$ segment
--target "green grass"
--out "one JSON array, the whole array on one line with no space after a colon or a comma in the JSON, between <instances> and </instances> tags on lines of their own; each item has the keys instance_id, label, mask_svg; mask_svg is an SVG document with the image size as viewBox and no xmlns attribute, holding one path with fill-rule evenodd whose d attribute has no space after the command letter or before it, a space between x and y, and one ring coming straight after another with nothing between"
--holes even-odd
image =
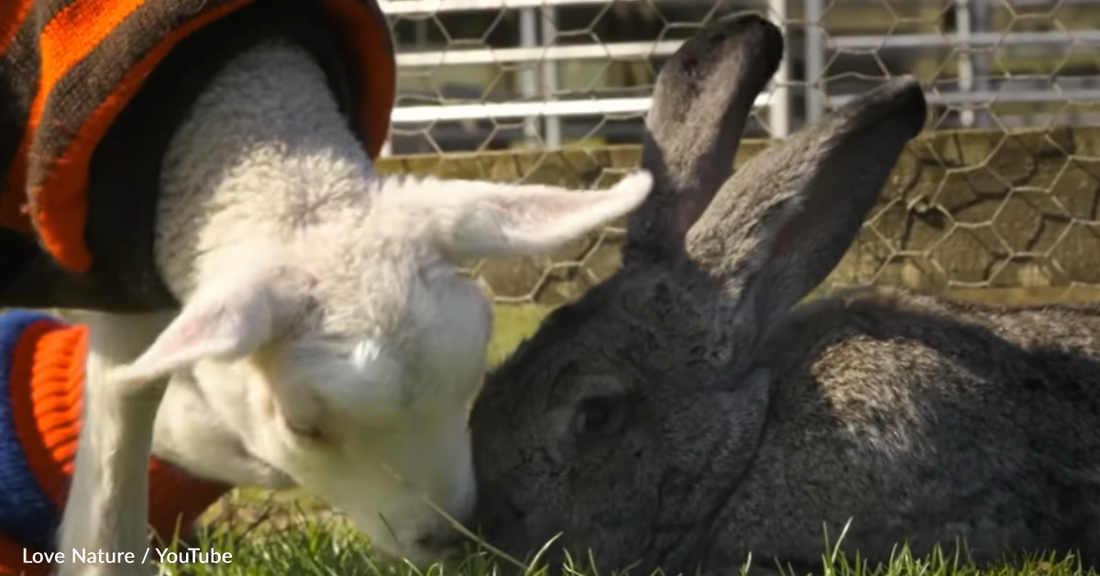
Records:
<instances>
[{"instance_id":1,"label":"green grass","mask_svg":"<svg viewBox=\"0 0 1100 576\"><path fill-rule=\"evenodd\" d=\"M470 576L493 576L516 560L499 558L487 550L473 546L466 557L448 565L436 565L425 571L418 571L407 564L382 561L373 554L368 540L353 530L319 500L294 491L279 493L245 489L235 491L205 515L200 535L200 546L204 553L210 550L233 555L229 563L212 564L182 563L171 565L161 564L162 574L177 576L445 576L452 573ZM872 567L856 558L848 559L824 541L821 567L814 573L827 576L1077 576L1096 572L1084 572L1072 557L1036 557L1014 566L1007 565L982 571L951 554L937 552L923 558L915 557L901 545L890 564ZM508 355L519 342L533 333L549 309L532 306L497 306L494 316L494 337L487 355L490 364L496 364ZM580 566L568 565L564 571L567 576L598 576ZM536 561L524 571L535 576L546 569ZM731 566L727 574L736 576L742 572L739 566ZM799 576L804 574L784 571Z\"/></svg>"},{"instance_id":2,"label":"green grass","mask_svg":"<svg viewBox=\"0 0 1100 576\"><path fill-rule=\"evenodd\" d=\"M200 533L199 547L205 554L212 550L233 555L230 562L215 564L183 563L159 565L163 575L179 576L445 576L451 574L470 576L493 576L504 573L509 563L490 552L471 546L468 555L447 565L438 564L421 571L405 563L382 561L373 554L368 541L338 521L317 519L315 514L292 505L281 504L278 513L287 516L277 529L261 529L251 522L227 521L211 525ZM905 546L899 546L890 563L874 566L855 558L846 558L837 547L823 540L821 563L812 573L824 576L1094 576L1093 571L1084 571L1074 557L1036 556L1014 565L1007 564L980 570L957 555L937 551L925 557L914 557ZM562 572L567 576L598 576L595 572L567 562ZM541 576L548 566L536 560L525 568L524 575ZM804 576L805 572L780 569L781 575ZM730 566L729 576L744 574L741 566ZM632 572L638 576L651 575Z\"/></svg>"}]
</instances>

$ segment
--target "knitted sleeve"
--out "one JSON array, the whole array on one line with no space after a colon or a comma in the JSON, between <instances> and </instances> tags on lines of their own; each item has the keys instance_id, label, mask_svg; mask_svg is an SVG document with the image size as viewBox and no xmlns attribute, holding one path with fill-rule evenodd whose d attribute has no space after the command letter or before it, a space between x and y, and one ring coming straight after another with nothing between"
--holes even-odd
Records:
<instances>
[{"instance_id":1,"label":"knitted sleeve","mask_svg":"<svg viewBox=\"0 0 1100 576\"><path fill-rule=\"evenodd\" d=\"M40 313L19 310L0 313L0 575L15 565L22 566L22 551L51 551L72 474L80 428L81 396L84 380L84 361L87 350L87 331L83 325L68 325L57 319ZM150 461L149 522L155 536L170 541L178 528L185 535L198 517L230 487L194 476L153 457ZM8 557L13 550L19 553L17 557Z\"/></svg>"}]
</instances>

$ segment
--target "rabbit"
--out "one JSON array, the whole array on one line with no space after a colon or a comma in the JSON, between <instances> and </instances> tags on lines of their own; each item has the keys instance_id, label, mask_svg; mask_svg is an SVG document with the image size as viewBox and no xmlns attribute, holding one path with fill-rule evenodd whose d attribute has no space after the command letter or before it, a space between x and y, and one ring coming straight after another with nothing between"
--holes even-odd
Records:
<instances>
[{"instance_id":1,"label":"rabbit","mask_svg":"<svg viewBox=\"0 0 1100 576\"><path fill-rule=\"evenodd\" d=\"M903 77L863 94L729 173L751 104L778 66L785 45L778 29L758 15L738 14L707 25L683 45L659 73L640 164L655 175L654 191L629 217L620 270L577 300L550 313L536 332L486 378L470 416L478 501L470 528L498 550L522 560L552 541L541 557L553 571L565 557L594 562L595 570L707 574L820 568L827 536L834 544L846 527L840 550L875 563L888 561L899 544L920 555L940 546L949 553L959 543L974 563L996 562L1025 551L1074 553L1089 566L1100 560L1100 308L1094 305L1004 306L970 304L900 288L859 286L801 303L847 252L905 145L921 133L928 109L920 83Z\"/></svg>"}]
</instances>

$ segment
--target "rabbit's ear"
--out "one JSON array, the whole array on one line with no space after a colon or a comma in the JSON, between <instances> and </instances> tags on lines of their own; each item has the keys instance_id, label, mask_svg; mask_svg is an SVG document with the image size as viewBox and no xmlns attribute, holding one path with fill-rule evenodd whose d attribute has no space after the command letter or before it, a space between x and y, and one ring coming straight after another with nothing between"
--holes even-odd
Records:
<instances>
[{"instance_id":1,"label":"rabbit's ear","mask_svg":"<svg viewBox=\"0 0 1100 576\"><path fill-rule=\"evenodd\" d=\"M777 69L784 52L783 39L777 27L756 14L740 14L712 23L682 45L660 72L647 118L647 132L643 147L641 165L655 176L654 190L644 204L630 216L623 251L624 265L674 260L682 256L685 235L731 172L735 153L755 100Z\"/></svg>"},{"instance_id":2,"label":"rabbit's ear","mask_svg":"<svg viewBox=\"0 0 1100 576\"><path fill-rule=\"evenodd\" d=\"M715 313L715 321L724 325L722 338L738 350L750 349L768 326L824 280L851 245L906 143L920 133L927 115L926 102L920 84L911 80L895 80L844 105L820 122L761 152L733 175L689 233L686 246L691 260L687 270L701 268L708 283L719 282L719 307L731 303L729 313Z\"/></svg>"}]
</instances>

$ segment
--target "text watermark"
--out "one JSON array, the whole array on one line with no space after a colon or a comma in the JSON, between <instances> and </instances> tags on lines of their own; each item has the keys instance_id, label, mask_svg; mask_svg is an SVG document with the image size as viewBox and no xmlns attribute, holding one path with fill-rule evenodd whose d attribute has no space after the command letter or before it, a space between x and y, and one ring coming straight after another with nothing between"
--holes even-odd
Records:
<instances>
[{"instance_id":1,"label":"text watermark","mask_svg":"<svg viewBox=\"0 0 1100 576\"><path fill-rule=\"evenodd\" d=\"M24 564L106 564L144 564L151 560L169 564L227 564L232 562L232 553L220 553L213 549L190 548L179 550L168 548L160 549L151 547L145 549L143 557L139 558L137 554L130 552L109 552L79 548L74 548L68 553L62 551L50 552L36 552L23 549L23 560Z\"/></svg>"}]
</instances>

